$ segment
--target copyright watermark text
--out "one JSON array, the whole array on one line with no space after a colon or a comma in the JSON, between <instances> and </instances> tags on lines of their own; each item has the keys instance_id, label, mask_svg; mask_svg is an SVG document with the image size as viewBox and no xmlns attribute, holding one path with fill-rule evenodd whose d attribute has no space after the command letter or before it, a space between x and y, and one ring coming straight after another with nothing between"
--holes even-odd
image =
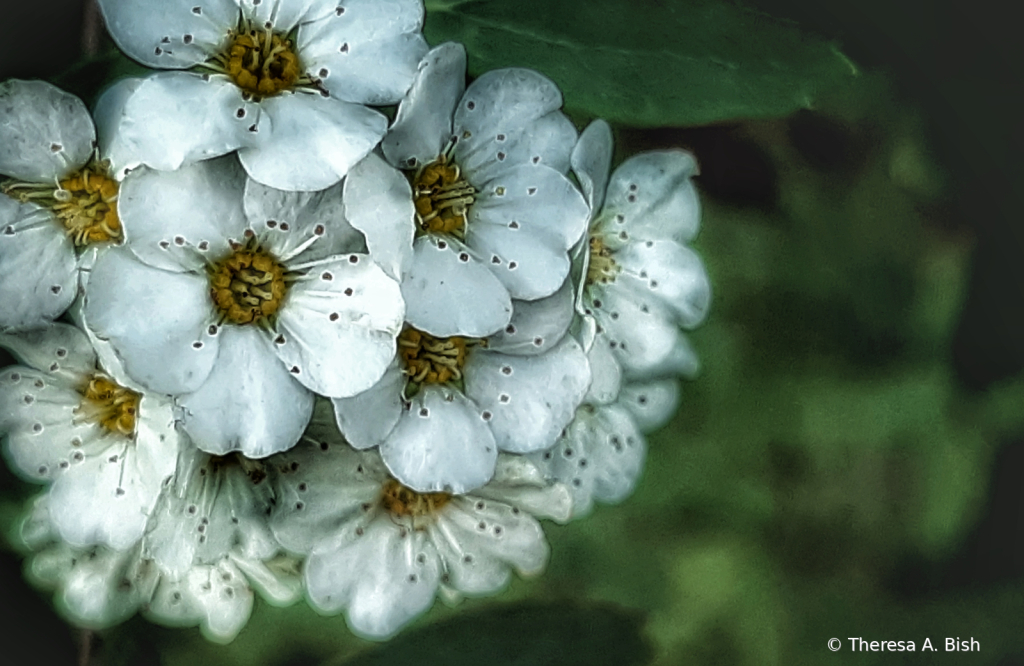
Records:
<instances>
[{"instance_id":1,"label":"copyright watermark text","mask_svg":"<svg viewBox=\"0 0 1024 666\"><path fill-rule=\"evenodd\" d=\"M847 637L846 642L846 647L849 651L858 652L912 652L916 651L975 652L981 652L980 642L972 637L966 639L948 637L934 640L928 637L919 642L914 640L872 640L861 637ZM827 643L829 650L837 652L843 649L844 643L840 638L830 638Z\"/></svg>"}]
</instances>

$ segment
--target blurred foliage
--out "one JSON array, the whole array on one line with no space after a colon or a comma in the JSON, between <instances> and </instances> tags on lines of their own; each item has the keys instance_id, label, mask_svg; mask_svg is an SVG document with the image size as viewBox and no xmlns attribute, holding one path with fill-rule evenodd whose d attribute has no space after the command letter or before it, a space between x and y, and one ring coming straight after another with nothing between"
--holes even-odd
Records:
<instances>
[{"instance_id":1,"label":"blurred foliage","mask_svg":"<svg viewBox=\"0 0 1024 666\"><path fill-rule=\"evenodd\" d=\"M568 110L636 126L693 125L743 117L778 117L812 105L824 91L849 84L857 74L855 66L833 45L801 32L796 26L741 6L716 0L672 0L624 3L619 0L516 0L428 0L425 34L431 44L458 40L466 45L471 76L499 67L520 66L539 70L561 86Z\"/></svg>"},{"instance_id":2,"label":"blurred foliage","mask_svg":"<svg viewBox=\"0 0 1024 666\"><path fill-rule=\"evenodd\" d=\"M260 603L239 638L227 647L207 643L196 630L162 629L139 619L90 637L92 663L102 666L366 665L380 663L728 664L732 665L934 663L931 653L856 653L833 657L825 644L831 637L864 639L932 641L942 653L945 637L976 638L983 647L970 663L995 665L1024 652L1024 579L909 591L901 579L949 565L982 516L1000 444L1024 434L1024 380L1012 377L982 390L967 387L954 369L954 336L970 311L973 233L955 217L952 183L928 142L927 119L897 96L887 79L870 74L791 117L687 129L617 126L617 160L639 150L678 145L697 152L705 207L703 231L695 244L711 273L715 296L710 321L691 336L705 366L701 378L684 386L682 407L670 425L652 436L646 470L634 497L566 526L546 525L553 552L547 573L535 580L515 581L501 596L436 607L390 643L376 644L352 637L341 617L322 618L303 604L284 610ZM16 663L48 663L72 652L78 640L25 586L13 555L4 553L1 587L8 608L25 609L4 631L57 637ZM134 73L131 63L112 51L65 74L58 82L88 98L102 80ZM3 471L0 522L9 529L29 488ZM606 111L593 97L576 97L570 85L565 98L581 120ZM567 16L556 24L547 13L544 22L568 34L588 26ZM454 14L435 17L433 37L443 36ZM494 66L471 47L477 67ZM669 116L635 116L636 126ZM474 11L489 2L450 3Z\"/></svg>"}]
</instances>

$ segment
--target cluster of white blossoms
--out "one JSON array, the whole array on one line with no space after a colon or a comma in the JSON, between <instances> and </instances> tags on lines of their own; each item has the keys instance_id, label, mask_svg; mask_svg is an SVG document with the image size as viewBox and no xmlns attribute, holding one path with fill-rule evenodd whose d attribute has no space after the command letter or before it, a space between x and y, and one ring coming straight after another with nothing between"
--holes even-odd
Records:
<instances>
[{"instance_id":1,"label":"cluster of white blossoms","mask_svg":"<svg viewBox=\"0 0 1024 666\"><path fill-rule=\"evenodd\" d=\"M55 589L58 606L73 623L101 629L139 612L162 624L199 626L212 640L232 640L249 618L256 592L275 605L305 599L321 613L343 613L353 633L387 639L441 598L492 594L518 575L542 572L550 553L539 518L564 522L631 494L645 461L645 433L662 426L678 405L678 378L694 374L698 361L681 330L699 325L709 309L710 285L701 260L686 245L697 233L700 214L693 156L677 149L636 155L611 172L612 132L602 120L578 134L553 83L537 72L517 68L487 72L466 86L466 54L461 44L425 45L421 0L98 0L114 40L129 56L157 71L113 84L90 115L82 101L44 82L0 83L0 342L19 362L0 371L0 430L8 463L28 480L49 484L21 526L33 578Z\"/></svg>"}]
</instances>

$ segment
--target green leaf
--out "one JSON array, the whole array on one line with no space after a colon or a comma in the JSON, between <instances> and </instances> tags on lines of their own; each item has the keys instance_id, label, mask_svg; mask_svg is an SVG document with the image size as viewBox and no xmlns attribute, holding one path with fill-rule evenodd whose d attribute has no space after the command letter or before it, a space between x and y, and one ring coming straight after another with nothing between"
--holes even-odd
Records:
<instances>
[{"instance_id":1,"label":"green leaf","mask_svg":"<svg viewBox=\"0 0 1024 666\"><path fill-rule=\"evenodd\" d=\"M393 664L416 664L420 666L564 666L637 666L650 663L652 652L640 634L642 619L635 613L611 607L565 603L524 603L494 608L473 614L462 614L453 619L401 634L382 647L345 662L345 666L381 666Z\"/></svg>"},{"instance_id":2,"label":"green leaf","mask_svg":"<svg viewBox=\"0 0 1024 666\"><path fill-rule=\"evenodd\" d=\"M834 45L801 32L795 26L733 4L701 0L428 0L425 33L429 42L458 41L466 44L471 75L510 65L533 68L552 78L563 90L567 110L636 126L693 125L738 118L783 116L801 108L810 108L825 89L850 83L858 70Z\"/></svg>"}]
</instances>

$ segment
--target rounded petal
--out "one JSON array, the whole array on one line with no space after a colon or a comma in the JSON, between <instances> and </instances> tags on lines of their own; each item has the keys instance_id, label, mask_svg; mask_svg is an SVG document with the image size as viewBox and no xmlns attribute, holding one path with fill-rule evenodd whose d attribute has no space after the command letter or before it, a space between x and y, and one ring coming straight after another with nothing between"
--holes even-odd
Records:
<instances>
[{"instance_id":1,"label":"rounded petal","mask_svg":"<svg viewBox=\"0 0 1024 666\"><path fill-rule=\"evenodd\" d=\"M350 169L373 149L386 132L387 119L379 113L357 104L315 94L293 93L269 98L261 101L263 112L271 121L270 131L262 130L260 145L239 149L239 157L248 174L256 181L278 189L311 191L324 189L338 182Z\"/></svg>"},{"instance_id":2,"label":"rounded petal","mask_svg":"<svg viewBox=\"0 0 1024 666\"><path fill-rule=\"evenodd\" d=\"M310 77L318 78L335 98L360 104L385 105L397 103L411 86L418 64L429 48L421 34L424 12L422 3L418 0L348 0L323 19L301 26L297 35L298 54Z\"/></svg>"},{"instance_id":3,"label":"rounded petal","mask_svg":"<svg viewBox=\"0 0 1024 666\"><path fill-rule=\"evenodd\" d=\"M73 462L83 461L86 455L101 452L109 445L102 429L98 425L76 419L75 412L83 401L74 384L48 373L21 366L9 366L0 373L0 431L5 434L5 453L12 468L27 479L34 481L52 480L68 469Z\"/></svg>"},{"instance_id":4,"label":"rounded petal","mask_svg":"<svg viewBox=\"0 0 1024 666\"><path fill-rule=\"evenodd\" d=\"M97 141L100 158L110 161L110 171L118 179L122 178L130 171L138 166L139 162L129 144L125 143L121 126L126 119L125 110L128 101L146 79L130 77L118 80L103 91L96 103L93 113L93 117L96 127Z\"/></svg>"},{"instance_id":5,"label":"rounded petal","mask_svg":"<svg viewBox=\"0 0 1024 666\"><path fill-rule=\"evenodd\" d=\"M354 227L364 234L369 254L390 276L399 281L412 265L414 233L416 228L416 215L409 181L402 173L390 166L376 154L370 153L350 171L344 182L345 212Z\"/></svg>"},{"instance_id":6,"label":"rounded petal","mask_svg":"<svg viewBox=\"0 0 1024 666\"><path fill-rule=\"evenodd\" d=\"M275 535L284 547L295 553L308 553L316 543L351 519L364 513L364 504L377 502L387 473L378 455L358 452L345 444L334 431L334 438L317 441L304 441L275 460L278 472L274 477L277 502L271 515L270 524ZM316 412L307 439L317 439L310 436L319 418L332 420L329 408Z\"/></svg>"},{"instance_id":7,"label":"rounded petal","mask_svg":"<svg viewBox=\"0 0 1024 666\"><path fill-rule=\"evenodd\" d=\"M535 300L552 294L562 285L569 273L570 263L567 252L558 238L541 230L530 233L522 232L514 219L505 226L494 224L482 224L470 227L467 237L467 244L482 257L490 257L489 267L492 273L510 293L513 298L524 300Z\"/></svg>"},{"instance_id":8,"label":"rounded petal","mask_svg":"<svg viewBox=\"0 0 1024 666\"><path fill-rule=\"evenodd\" d=\"M540 462L547 465L548 473L552 478L570 488L573 496L573 517L581 517L589 513L595 500L607 503L618 503L632 493L643 467L646 451L646 442L627 410L614 405L594 408L583 408L552 450L533 456Z\"/></svg>"},{"instance_id":9,"label":"rounded petal","mask_svg":"<svg viewBox=\"0 0 1024 666\"><path fill-rule=\"evenodd\" d=\"M6 348L22 363L47 374L53 378L60 378L68 386L77 385L83 378L95 372L97 356L86 334L76 327L59 322L16 335L0 335L0 345Z\"/></svg>"},{"instance_id":10,"label":"rounded petal","mask_svg":"<svg viewBox=\"0 0 1024 666\"><path fill-rule=\"evenodd\" d=\"M647 241L643 243L631 243L615 253L614 258L624 271L615 279L617 284L630 291L638 302L662 309L680 325L686 328L696 327L705 319L710 305L711 289L709 277L698 255L688 248L672 241Z\"/></svg>"},{"instance_id":11,"label":"rounded petal","mask_svg":"<svg viewBox=\"0 0 1024 666\"><path fill-rule=\"evenodd\" d=\"M450 585L461 592L471 595L480 595L494 592L506 586L512 568L522 575L536 575L542 571L548 559L549 549L539 522L531 516L500 502L485 502L466 497L454 499L439 518L440 527L454 536L453 540L437 539L439 552L445 563Z\"/></svg>"},{"instance_id":12,"label":"rounded petal","mask_svg":"<svg viewBox=\"0 0 1024 666\"><path fill-rule=\"evenodd\" d=\"M641 431L646 432L651 432L664 426L672 417L675 413L680 401L680 388L677 379L667 378L661 380L639 383L628 384L623 388L619 402L630 412Z\"/></svg>"},{"instance_id":13,"label":"rounded petal","mask_svg":"<svg viewBox=\"0 0 1024 666\"><path fill-rule=\"evenodd\" d=\"M260 104L244 100L240 89L225 76L173 71L156 73L144 79L124 102L114 154L121 168L141 163L160 170L174 170L183 165L226 154L238 148L253 145L271 129L269 120L262 115Z\"/></svg>"},{"instance_id":14,"label":"rounded petal","mask_svg":"<svg viewBox=\"0 0 1024 666\"><path fill-rule=\"evenodd\" d=\"M349 443L357 449L364 449L380 445L395 426L403 410L402 398L408 378L394 360L381 379L368 390L348 398L336 398L332 399L337 425Z\"/></svg>"},{"instance_id":15,"label":"rounded petal","mask_svg":"<svg viewBox=\"0 0 1024 666\"><path fill-rule=\"evenodd\" d=\"M57 605L76 624L85 628L98 629L109 627L122 621L133 615L146 600L147 581L148 575L138 556L137 549L122 552L100 549L91 557L85 552L72 550L71 564L57 599Z\"/></svg>"},{"instance_id":16,"label":"rounded petal","mask_svg":"<svg viewBox=\"0 0 1024 666\"><path fill-rule=\"evenodd\" d=\"M584 130L571 154L571 166L579 181L584 195L592 212L595 216L603 204L613 152L613 138L611 129L606 121L599 119L594 121Z\"/></svg>"},{"instance_id":17,"label":"rounded petal","mask_svg":"<svg viewBox=\"0 0 1024 666\"><path fill-rule=\"evenodd\" d=\"M262 25L269 23L274 30L281 33L288 33L298 25L316 20L334 12L339 5L339 0L236 0L243 14L255 24Z\"/></svg>"},{"instance_id":18,"label":"rounded petal","mask_svg":"<svg viewBox=\"0 0 1024 666\"><path fill-rule=\"evenodd\" d=\"M485 415L458 391L434 386L424 386L412 399L410 405L380 448L382 458L393 475L405 485L419 492L440 491L455 493L463 493L483 485L492 477L497 456L497 449Z\"/></svg>"},{"instance_id":19,"label":"rounded petal","mask_svg":"<svg viewBox=\"0 0 1024 666\"><path fill-rule=\"evenodd\" d=\"M534 355L546 352L561 340L567 331L575 313L573 287L570 281L566 280L562 287L551 296L533 301L513 301L513 315L507 327L487 339L488 350L509 354L526 355Z\"/></svg>"},{"instance_id":20,"label":"rounded petal","mask_svg":"<svg viewBox=\"0 0 1024 666\"><path fill-rule=\"evenodd\" d=\"M185 411L183 419L185 429L197 447L214 455L224 455L232 451L239 451L248 458L261 458L290 448L298 441L310 418L313 406L313 396L294 379L275 356L260 329L248 326L225 326L221 332L217 359L205 382L195 391L178 398Z\"/></svg>"},{"instance_id":21,"label":"rounded petal","mask_svg":"<svg viewBox=\"0 0 1024 666\"><path fill-rule=\"evenodd\" d=\"M510 165L543 164L564 175L569 169L570 155L577 139L575 127L559 110L562 104L562 96L556 85L538 72L516 68L489 71L477 78L467 89L455 111L453 122L453 133L459 140L454 153L455 158L473 184L485 182L495 177Z\"/></svg>"},{"instance_id":22,"label":"rounded petal","mask_svg":"<svg viewBox=\"0 0 1024 666\"><path fill-rule=\"evenodd\" d=\"M591 370L592 380L586 396L583 401L590 404L607 404L615 401L619 394L622 381L622 370L611 349L604 338L598 338L599 344L592 344L587 353L588 363Z\"/></svg>"},{"instance_id":23,"label":"rounded petal","mask_svg":"<svg viewBox=\"0 0 1024 666\"><path fill-rule=\"evenodd\" d=\"M698 233L700 218L700 206L697 192L691 179L697 172L697 164L692 154L681 150L644 152L627 160L616 169L609 182L604 205L595 226L609 247L617 248L629 241L663 240L688 241Z\"/></svg>"},{"instance_id":24,"label":"rounded petal","mask_svg":"<svg viewBox=\"0 0 1024 666\"><path fill-rule=\"evenodd\" d=\"M118 211L124 230L126 244L141 261L151 266L169 271L191 271L202 274L209 263L231 252L230 240L241 241L247 225L242 197L246 181L245 173L232 155L185 166L175 171L158 171L143 167L129 174L120 187Z\"/></svg>"},{"instance_id":25,"label":"rounded petal","mask_svg":"<svg viewBox=\"0 0 1024 666\"><path fill-rule=\"evenodd\" d=\"M102 339L109 340L128 374L139 383L156 392L175 394L196 390L206 379L217 355L218 339L206 278L190 274L168 272L141 264L126 248L111 248L99 257L91 272L83 313L86 324Z\"/></svg>"},{"instance_id":26,"label":"rounded petal","mask_svg":"<svg viewBox=\"0 0 1024 666\"><path fill-rule=\"evenodd\" d=\"M395 340L402 326L404 307L399 286L365 255L353 254L320 263L306 274L305 278L292 284L279 314L274 345L275 352L295 379L315 392L330 397L349 397L368 389L380 379L395 354Z\"/></svg>"},{"instance_id":27,"label":"rounded petal","mask_svg":"<svg viewBox=\"0 0 1024 666\"><path fill-rule=\"evenodd\" d=\"M331 613L345 610L347 623L353 632L362 637L377 640L387 639L431 606L440 580L440 568L435 548L423 531L402 529L382 516L363 527L353 522L346 524L341 531L319 543L310 554L305 567L305 580L310 603L320 611Z\"/></svg>"},{"instance_id":28,"label":"rounded petal","mask_svg":"<svg viewBox=\"0 0 1024 666\"><path fill-rule=\"evenodd\" d=\"M345 252L361 251L365 248L362 235L351 226L345 216L341 184L316 192L290 192L268 187L248 178L245 187L245 209L251 229L257 234L260 245L281 261L288 261L299 255L302 261L317 260Z\"/></svg>"},{"instance_id":29,"label":"rounded petal","mask_svg":"<svg viewBox=\"0 0 1024 666\"><path fill-rule=\"evenodd\" d=\"M382 151L391 164L403 168L412 168L431 162L439 156L452 136L452 116L456 105L465 91L466 65L466 50L460 43L448 42L432 49L421 61L415 79L409 92L399 105L396 118L381 145Z\"/></svg>"},{"instance_id":30,"label":"rounded petal","mask_svg":"<svg viewBox=\"0 0 1024 666\"><path fill-rule=\"evenodd\" d=\"M99 5L112 38L125 53L147 66L157 68L186 68L203 62L227 44L229 30L236 25L238 18L238 5L232 0L164 0L154 3L143 0L99 0Z\"/></svg>"},{"instance_id":31,"label":"rounded petal","mask_svg":"<svg viewBox=\"0 0 1024 666\"><path fill-rule=\"evenodd\" d=\"M61 315L70 305L77 293L78 270L73 244L52 214L33 204L22 204L4 195L0 195L0 276L0 300L4 305L0 315L0 330L24 330L43 325Z\"/></svg>"},{"instance_id":32,"label":"rounded petal","mask_svg":"<svg viewBox=\"0 0 1024 666\"><path fill-rule=\"evenodd\" d=\"M206 638L221 643L227 643L234 639L246 623L251 613L254 596L246 581L245 577L229 559L225 558L213 565L202 565L193 567L179 580L165 575L145 610L147 617L156 622L169 626L194 626L198 624Z\"/></svg>"},{"instance_id":33,"label":"rounded petal","mask_svg":"<svg viewBox=\"0 0 1024 666\"><path fill-rule=\"evenodd\" d=\"M536 518L548 518L563 524L571 517L572 507L572 497L568 488L560 483L552 483L540 468L526 456L503 453L499 455L494 477L491 482L473 492L474 497L496 500L510 506L524 510Z\"/></svg>"},{"instance_id":34,"label":"rounded petal","mask_svg":"<svg viewBox=\"0 0 1024 666\"><path fill-rule=\"evenodd\" d=\"M507 290L482 260L452 239L436 239L429 236L423 236L415 240L412 268L402 283L401 290L407 306L406 319L414 327L435 336L446 337L461 335L472 337L484 337L505 327L512 316L512 304Z\"/></svg>"},{"instance_id":35,"label":"rounded petal","mask_svg":"<svg viewBox=\"0 0 1024 666\"><path fill-rule=\"evenodd\" d=\"M576 341L567 335L557 346L547 353L536 356L515 356L475 349L467 361L464 371L466 394L482 412L491 414L489 422L499 449L515 453L526 453L551 447L561 431L572 419L590 383L590 374L585 355Z\"/></svg>"},{"instance_id":36,"label":"rounded petal","mask_svg":"<svg viewBox=\"0 0 1024 666\"><path fill-rule=\"evenodd\" d=\"M587 227L589 210L585 200L567 177L546 166L523 165L510 168L483 184L474 204L469 208L468 227L471 234L481 224L517 230L526 235L546 235L558 240L560 250L566 251L580 239Z\"/></svg>"},{"instance_id":37,"label":"rounded petal","mask_svg":"<svg viewBox=\"0 0 1024 666\"><path fill-rule=\"evenodd\" d=\"M84 165L91 155L95 136L92 120L83 102L76 97L42 81L9 80L0 84L0 161L0 173L22 181L35 182L50 182L64 177Z\"/></svg>"}]
</instances>

